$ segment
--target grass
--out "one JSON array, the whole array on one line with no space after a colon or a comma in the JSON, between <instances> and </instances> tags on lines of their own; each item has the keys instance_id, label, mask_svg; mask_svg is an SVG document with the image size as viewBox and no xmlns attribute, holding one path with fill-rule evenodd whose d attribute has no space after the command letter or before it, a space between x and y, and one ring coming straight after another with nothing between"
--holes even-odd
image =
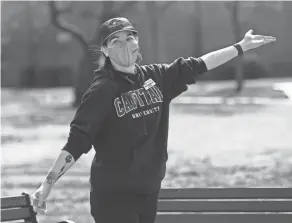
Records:
<instances>
[{"instance_id":1,"label":"grass","mask_svg":"<svg viewBox=\"0 0 292 223\"><path fill-rule=\"evenodd\" d=\"M196 159L179 159L175 165L169 165L168 172L163 184L164 187L271 187L292 187L292 173L291 169L292 157L292 151L287 151L281 152L278 150L272 150L253 155L253 159L264 156L269 161L265 164L259 165L214 165L212 158ZM48 201L49 212L47 216L38 215L38 221L44 223L55 222L66 219L71 219L77 222L93 222L90 215L88 174L89 169L78 163L74 167L55 184ZM7 166L3 167L2 172L2 196L19 194L25 191L30 194L34 192L38 184L41 180L54 160L46 160L46 162L32 164Z\"/></svg>"},{"instance_id":2,"label":"grass","mask_svg":"<svg viewBox=\"0 0 292 223\"><path fill-rule=\"evenodd\" d=\"M167 175L163 184L164 187L262 187L280 187L278 186L288 187L292 187L292 173L291 169L292 157L292 151L279 152L278 150L271 150L263 153L254 154L253 158L263 156L267 158L268 162L262 165L235 165L229 166L215 165L211 158L199 159L179 159L175 165L169 166ZM43 223L56 222L65 219L71 219L77 222L93 222L90 215L88 174L90 170L79 164L77 164L65 175L57 182L52 191L48 201L49 212L47 216L38 215L38 220ZM2 196L19 194L23 192L33 193L41 180L54 160L46 160L45 164L41 165L38 163L32 164L7 166L2 169Z\"/></svg>"},{"instance_id":3,"label":"grass","mask_svg":"<svg viewBox=\"0 0 292 223\"><path fill-rule=\"evenodd\" d=\"M173 105L171 110L169 144L169 157L167 173L162 187L292 187L292 140L291 136L292 128L292 106L287 104L274 106L242 105ZM1 196L10 196L17 195L23 192L32 193L37 189L67 139L69 124L75 111L67 105L72 98L71 90L25 91L8 90L2 90L2 128L1 137L2 141ZM38 220L43 223L55 222L70 218L76 222L94 222L90 215L89 196L89 171L93 154L93 150L88 154L83 156L56 184L49 198L48 203L49 212L47 216L38 216Z\"/></svg>"}]
</instances>

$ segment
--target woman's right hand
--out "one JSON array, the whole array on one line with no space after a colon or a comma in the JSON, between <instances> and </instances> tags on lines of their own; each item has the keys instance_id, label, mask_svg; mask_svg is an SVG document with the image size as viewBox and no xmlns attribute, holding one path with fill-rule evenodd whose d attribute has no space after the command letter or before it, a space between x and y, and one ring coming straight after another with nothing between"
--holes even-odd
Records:
<instances>
[{"instance_id":1,"label":"woman's right hand","mask_svg":"<svg viewBox=\"0 0 292 223\"><path fill-rule=\"evenodd\" d=\"M44 183L31 195L32 201L33 206L35 210L35 211L41 214L45 214L47 213L46 200L48 197L50 193L51 189L51 185L47 184L48 183Z\"/></svg>"}]
</instances>

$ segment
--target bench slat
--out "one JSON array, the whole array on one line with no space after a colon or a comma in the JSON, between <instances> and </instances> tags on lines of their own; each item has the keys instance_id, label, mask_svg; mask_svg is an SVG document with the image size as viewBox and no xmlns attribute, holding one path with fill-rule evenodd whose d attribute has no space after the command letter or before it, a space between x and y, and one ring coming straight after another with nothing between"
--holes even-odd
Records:
<instances>
[{"instance_id":1,"label":"bench slat","mask_svg":"<svg viewBox=\"0 0 292 223\"><path fill-rule=\"evenodd\" d=\"M23 194L22 196L8 197L2 197L1 200L1 209L13 208L18 207L24 207L29 205L29 203L27 201L25 196Z\"/></svg>"},{"instance_id":2,"label":"bench slat","mask_svg":"<svg viewBox=\"0 0 292 223\"><path fill-rule=\"evenodd\" d=\"M266 199L281 199L279 198L288 199L288 198L292 199L292 188L189 188L183 189L169 188L165 188L160 190L160 198L163 199L257 199L261 198Z\"/></svg>"},{"instance_id":3,"label":"bench slat","mask_svg":"<svg viewBox=\"0 0 292 223\"><path fill-rule=\"evenodd\" d=\"M160 191L160 198L163 199L242 199L240 198L249 199L256 199L263 198L267 199L284 198L292 198L292 188L189 188L183 189L169 188L165 188Z\"/></svg>"},{"instance_id":4,"label":"bench slat","mask_svg":"<svg viewBox=\"0 0 292 223\"><path fill-rule=\"evenodd\" d=\"M292 200L276 200L270 201L264 200L260 201L242 200L223 200L225 201L219 200L160 200L158 204L158 210L162 212L292 212Z\"/></svg>"},{"instance_id":5,"label":"bench slat","mask_svg":"<svg viewBox=\"0 0 292 223\"><path fill-rule=\"evenodd\" d=\"M31 215L30 210L27 206L26 208L12 209L7 209L1 210L1 222L4 221L10 221L19 220L27 218L31 218L32 217Z\"/></svg>"},{"instance_id":6,"label":"bench slat","mask_svg":"<svg viewBox=\"0 0 292 223\"><path fill-rule=\"evenodd\" d=\"M31 221L27 220L29 221L24 221L14 222L13 220L13 223L33 223L35 222Z\"/></svg>"},{"instance_id":7,"label":"bench slat","mask_svg":"<svg viewBox=\"0 0 292 223\"><path fill-rule=\"evenodd\" d=\"M291 223L292 215L292 214L235 214L187 214L183 215L175 214L174 215L170 214L166 214L164 215L158 214L155 223L197 223L195 222L202 223Z\"/></svg>"}]
</instances>

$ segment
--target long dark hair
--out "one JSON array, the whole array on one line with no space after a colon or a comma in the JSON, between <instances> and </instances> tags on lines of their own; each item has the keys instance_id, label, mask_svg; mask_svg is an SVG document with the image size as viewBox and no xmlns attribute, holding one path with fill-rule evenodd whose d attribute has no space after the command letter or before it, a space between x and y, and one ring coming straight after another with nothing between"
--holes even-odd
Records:
<instances>
[{"instance_id":1,"label":"long dark hair","mask_svg":"<svg viewBox=\"0 0 292 223\"><path fill-rule=\"evenodd\" d=\"M99 67L104 65L104 63L100 60L104 60L106 56L105 56L103 52L102 52L100 47L96 45L90 45L88 50L90 51L90 57L93 64L94 62L95 66Z\"/></svg>"}]
</instances>

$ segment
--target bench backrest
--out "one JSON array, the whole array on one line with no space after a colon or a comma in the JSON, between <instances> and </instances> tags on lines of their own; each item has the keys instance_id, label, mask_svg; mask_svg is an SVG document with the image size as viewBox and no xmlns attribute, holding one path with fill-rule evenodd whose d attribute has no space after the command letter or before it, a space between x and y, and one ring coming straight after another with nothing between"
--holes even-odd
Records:
<instances>
[{"instance_id":1,"label":"bench backrest","mask_svg":"<svg viewBox=\"0 0 292 223\"><path fill-rule=\"evenodd\" d=\"M224 223L229 222L244 223L248 222L257 223L288 223L292 223L292 188L197 188L195 189L162 189L159 196L157 223L177 223L182 222L186 223L190 222L211 223Z\"/></svg>"},{"instance_id":2,"label":"bench backrest","mask_svg":"<svg viewBox=\"0 0 292 223\"><path fill-rule=\"evenodd\" d=\"M160 193L158 205L158 214L156 223L189 223L193 222L208 223L248 223L292 223L292 188L197 188L195 189L162 189ZM37 223L36 215L31 204L29 194L24 193L20 196L10 197L5 197L1 198L1 222L19 220L23 220L27 223Z\"/></svg>"},{"instance_id":3,"label":"bench backrest","mask_svg":"<svg viewBox=\"0 0 292 223\"><path fill-rule=\"evenodd\" d=\"M35 213L31 204L29 195L24 193L23 192L21 196L9 197L1 197L1 222L10 221L20 220L24 220L27 223L37 223L36 217L36 213Z\"/></svg>"}]
</instances>

